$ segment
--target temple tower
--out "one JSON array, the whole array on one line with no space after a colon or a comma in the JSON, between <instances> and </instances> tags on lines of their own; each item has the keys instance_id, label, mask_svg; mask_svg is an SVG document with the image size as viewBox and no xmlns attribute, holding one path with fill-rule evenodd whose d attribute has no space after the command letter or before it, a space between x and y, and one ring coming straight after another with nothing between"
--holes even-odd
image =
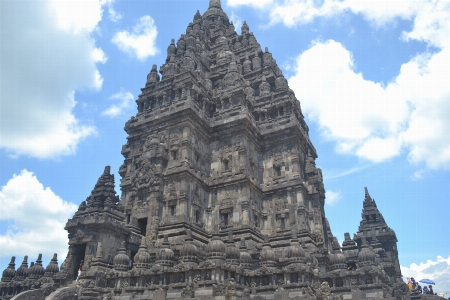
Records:
<instances>
[{"instance_id":1,"label":"temple tower","mask_svg":"<svg viewBox=\"0 0 450 300\"><path fill-rule=\"evenodd\" d=\"M205 246L214 231L225 241L229 231L233 230L236 241L243 237L252 246L263 242L263 235L267 235L276 248L289 246L291 230L295 230L311 251L330 248L323 206L325 197L321 172L315 165L316 152L308 136L308 130L298 101L268 49L263 50L245 21L239 35L218 1L210 1L208 9L202 16L198 11L184 33L168 45L166 61L158 70L155 64L147 77L147 81L137 101L138 111L125 125L129 138L122 151L125 160L119 171L122 177L121 188L122 192L121 203L124 207L127 222L136 219L141 232L147 234L147 245L157 245L166 233L176 244L180 236L186 239L186 230L192 230L192 238Z\"/></svg>"},{"instance_id":2,"label":"temple tower","mask_svg":"<svg viewBox=\"0 0 450 300\"><path fill-rule=\"evenodd\" d=\"M245 21L238 33L221 6L220 0L210 0L207 10L201 15L198 10L182 35L168 44L166 58L161 66L153 65L137 100L137 112L125 125L128 140L121 150L125 160L119 169L121 197L116 196L113 176L107 166L90 195L66 225L69 236L69 252L58 276L74 280L80 265L82 269L78 284L84 288L78 299L86 300L95 298L114 299L142 297L146 299L257 299L288 299L297 297L325 299L333 295L356 299L382 298L385 293L395 294L392 288L400 276L395 233L388 226L366 189L362 219L358 232L352 240L347 232L342 248L333 234L324 212L325 192L321 170L316 165L317 153L310 140L300 105L268 48L263 49ZM21 272L14 270L14 258L4 273L5 282ZM6 282L0 290L9 293Z\"/></svg>"},{"instance_id":3,"label":"temple tower","mask_svg":"<svg viewBox=\"0 0 450 300\"><path fill-rule=\"evenodd\" d=\"M361 247L363 238L367 240L368 244L375 250L383 264L384 269L387 275L396 280L396 279L401 278L401 272L398 258L397 239L395 232L387 224L382 214L378 209L375 201L369 194L367 187L365 187L365 198L363 203L362 218L358 230L353 239L357 244L360 249Z\"/></svg>"}]
</instances>

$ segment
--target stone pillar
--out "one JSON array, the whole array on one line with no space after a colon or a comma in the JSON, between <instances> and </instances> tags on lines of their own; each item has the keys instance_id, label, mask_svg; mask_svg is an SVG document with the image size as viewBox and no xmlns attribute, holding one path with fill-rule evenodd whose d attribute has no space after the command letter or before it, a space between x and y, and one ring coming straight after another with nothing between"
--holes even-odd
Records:
<instances>
[{"instance_id":1,"label":"stone pillar","mask_svg":"<svg viewBox=\"0 0 450 300\"><path fill-rule=\"evenodd\" d=\"M298 154L294 153L291 156L292 171L292 175L295 179L296 178L300 176L299 167L299 158Z\"/></svg>"},{"instance_id":2,"label":"stone pillar","mask_svg":"<svg viewBox=\"0 0 450 300\"><path fill-rule=\"evenodd\" d=\"M187 180L182 180L181 183L180 192L180 196L178 200L179 207L179 211L178 209L180 215L189 216L187 215L188 201L188 185L186 181Z\"/></svg>"},{"instance_id":3,"label":"stone pillar","mask_svg":"<svg viewBox=\"0 0 450 300\"><path fill-rule=\"evenodd\" d=\"M189 153L189 147L190 143L189 140L190 132L190 128L186 126L186 127L183 128L183 132L181 140L180 155L180 162L186 164L188 163Z\"/></svg>"},{"instance_id":4,"label":"stone pillar","mask_svg":"<svg viewBox=\"0 0 450 300\"><path fill-rule=\"evenodd\" d=\"M239 156L239 170L243 170L246 169L246 160L247 153L245 148L240 148L238 152Z\"/></svg>"}]
</instances>

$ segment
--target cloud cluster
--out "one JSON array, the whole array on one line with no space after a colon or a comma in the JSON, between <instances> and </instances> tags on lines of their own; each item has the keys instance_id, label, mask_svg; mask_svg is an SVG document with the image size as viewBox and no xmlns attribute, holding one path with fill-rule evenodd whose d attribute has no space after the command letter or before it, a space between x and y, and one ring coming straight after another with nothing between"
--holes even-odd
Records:
<instances>
[{"instance_id":1,"label":"cloud cluster","mask_svg":"<svg viewBox=\"0 0 450 300\"><path fill-rule=\"evenodd\" d=\"M116 117L125 113L130 109L134 107L135 101L134 97L132 93L121 90L120 92L116 93L111 96L110 97L111 100L119 100L119 102L120 103L111 105L110 107L103 111L102 110L102 115L107 116L112 118Z\"/></svg>"},{"instance_id":2,"label":"cloud cluster","mask_svg":"<svg viewBox=\"0 0 450 300\"><path fill-rule=\"evenodd\" d=\"M336 143L336 150L341 153L355 154L359 157L374 162L381 162L406 152L411 163L417 165L425 165L427 169L450 169L450 136L448 130L450 126L450 85L450 18L450 0L389 1L377 6L372 1L328 0L323 1L303 0L267 0L262 5L259 1L247 0L243 2L228 0L229 6L248 5L266 12L270 19L270 24L281 23L289 27L313 21L317 17L332 18L348 12L362 16L375 27L383 26L399 19L412 20L412 29L398 37L407 42L411 40L424 42L437 50L433 52L429 51L417 55L401 66L397 77L386 85L364 79L363 74L356 72L352 54L341 44L333 40L323 41L314 41L309 49L300 54L291 68L295 74L290 80L290 85L294 90L307 116L317 122L324 136ZM413 176L418 179L426 172L422 169Z\"/></svg>"},{"instance_id":3,"label":"cloud cluster","mask_svg":"<svg viewBox=\"0 0 450 300\"><path fill-rule=\"evenodd\" d=\"M146 15L139 19L131 32L124 30L118 32L113 36L112 41L122 51L132 56L136 56L140 60L146 60L150 56L154 55L158 53L158 49L156 47L156 39L158 32L153 20L150 16Z\"/></svg>"},{"instance_id":4,"label":"cloud cluster","mask_svg":"<svg viewBox=\"0 0 450 300\"><path fill-rule=\"evenodd\" d=\"M108 15L109 19L113 22L118 22L123 18L123 14L119 13L114 9L113 4L116 1L112 0L102 0L102 4L106 6L107 7Z\"/></svg>"},{"instance_id":5,"label":"cloud cluster","mask_svg":"<svg viewBox=\"0 0 450 300\"><path fill-rule=\"evenodd\" d=\"M436 285L433 288L436 293L445 292L446 297L450 296L450 256L446 258L439 256L435 261L429 260L425 263L421 263L418 265L414 263L407 267L401 266L401 271L404 277L413 277L417 281L424 279L430 279L434 281ZM425 284L420 284L423 286Z\"/></svg>"},{"instance_id":6,"label":"cloud cluster","mask_svg":"<svg viewBox=\"0 0 450 300\"><path fill-rule=\"evenodd\" d=\"M335 192L330 190L327 190L326 193L326 199L325 204L332 206L338 202L342 199L342 196L340 192L339 191Z\"/></svg>"},{"instance_id":7,"label":"cloud cluster","mask_svg":"<svg viewBox=\"0 0 450 300\"><path fill-rule=\"evenodd\" d=\"M77 208L75 204L64 201L49 188L45 188L38 180L34 174L26 170L22 170L19 175L14 175L0 190L0 206L1 210L0 219L10 224L6 232L0 235L0 246L2 257L9 257L14 255L20 257L28 254L32 259L39 254L34 251L39 251L49 260L56 251L60 260L65 258L67 251L67 232L63 229L68 218L72 217Z\"/></svg>"},{"instance_id":8,"label":"cloud cluster","mask_svg":"<svg viewBox=\"0 0 450 300\"><path fill-rule=\"evenodd\" d=\"M290 78L290 83L309 118L318 123L325 137L336 142L336 149L342 153L355 153L359 157L375 162L381 162L400 154L403 149L407 150L409 160L415 164L425 163L429 169L450 168L450 142L448 130L450 126L450 106L448 100L450 96L450 87L447 83L450 77L450 48L445 48L435 54L425 53L417 56L402 66L398 77L385 86L363 78L362 74L355 72L351 53L341 44L332 40L324 42L315 42L313 46L298 56L296 63L296 74Z\"/></svg>"},{"instance_id":9,"label":"cloud cluster","mask_svg":"<svg viewBox=\"0 0 450 300\"><path fill-rule=\"evenodd\" d=\"M95 133L95 127L88 125L83 125L74 115L72 111L76 104L74 96L76 90L88 88L96 90L101 88L103 80L97 68L97 63L104 63L107 59L103 51L95 46L95 42L91 36L102 16L102 1L97 0L79 1L20 1L4 0L0 12L1 27L0 40L2 50L0 58L0 148L6 149L12 156L23 155L44 158L73 153L81 140Z\"/></svg>"},{"instance_id":10,"label":"cloud cluster","mask_svg":"<svg viewBox=\"0 0 450 300\"><path fill-rule=\"evenodd\" d=\"M442 15L445 15L445 10L448 6L447 0L437 0L429 1L425 0L411 1L406 0L390 1L383 2L382 4L374 5L373 1L369 0L351 1L353 0L326 0L322 1L306 0L227 0L227 4L232 7L245 6L249 6L265 12L270 16L270 24L282 23L289 27L311 22L318 17L330 18L348 12L361 15L367 20L377 26L381 26L392 21L397 18L406 19L410 19L419 13L425 14L424 9L428 10L433 8L433 6L441 6L437 9L444 9ZM424 24L430 19L424 18Z\"/></svg>"}]
</instances>

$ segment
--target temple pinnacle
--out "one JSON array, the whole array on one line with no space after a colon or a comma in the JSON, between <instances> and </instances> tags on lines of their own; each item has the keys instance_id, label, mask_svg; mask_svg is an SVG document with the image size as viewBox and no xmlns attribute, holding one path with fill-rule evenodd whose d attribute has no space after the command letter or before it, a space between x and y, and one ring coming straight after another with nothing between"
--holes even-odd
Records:
<instances>
[{"instance_id":1,"label":"temple pinnacle","mask_svg":"<svg viewBox=\"0 0 450 300\"><path fill-rule=\"evenodd\" d=\"M370 193L369 195L368 188L366 187L364 187L365 193L365 200L368 201L366 200L371 200Z\"/></svg>"},{"instance_id":2,"label":"temple pinnacle","mask_svg":"<svg viewBox=\"0 0 450 300\"><path fill-rule=\"evenodd\" d=\"M210 0L209 7L209 8L213 8L214 7L222 9L221 8L221 4L220 0Z\"/></svg>"}]
</instances>

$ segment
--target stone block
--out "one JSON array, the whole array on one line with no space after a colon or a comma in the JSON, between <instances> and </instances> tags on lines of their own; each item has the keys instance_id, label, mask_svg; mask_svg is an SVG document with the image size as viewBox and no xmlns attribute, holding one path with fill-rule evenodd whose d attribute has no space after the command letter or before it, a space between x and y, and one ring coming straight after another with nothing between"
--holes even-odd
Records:
<instances>
[{"instance_id":1,"label":"stone block","mask_svg":"<svg viewBox=\"0 0 450 300\"><path fill-rule=\"evenodd\" d=\"M383 298L383 293L381 292L367 292L366 295L366 299L376 299Z\"/></svg>"},{"instance_id":2,"label":"stone block","mask_svg":"<svg viewBox=\"0 0 450 300\"><path fill-rule=\"evenodd\" d=\"M211 290L196 290L195 293L195 297L207 296L211 296L212 298L213 291Z\"/></svg>"},{"instance_id":3,"label":"stone block","mask_svg":"<svg viewBox=\"0 0 450 300\"><path fill-rule=\"evenodd\" d=\"M153 300L164 300L168 299L166 297L166 291L164 290L156 290L154 293L154 295Z\"/></svg>"},{"instance_id":4,"label":"stone block","mask_svg":"<svg viewBox=\"0 0 450 300\"><path fill-rule=\"evenodd\" d=\"M275 299L280 300L289 299L290 295L288 292L284 291L278 291L274 293L274 298L277 298Z\"/></svg>"},{"instance_id":5,"label":"stone block","mask_svg":"<svg viewBox=\"0 0 450 300\"><path fill-rule=\"evenodd\" d=\"M289 295L290 298L301 297L303 296L301 295L303 295L301 291L296 291L298 292L290 292Z\"/></svg>"}]
</instances>

